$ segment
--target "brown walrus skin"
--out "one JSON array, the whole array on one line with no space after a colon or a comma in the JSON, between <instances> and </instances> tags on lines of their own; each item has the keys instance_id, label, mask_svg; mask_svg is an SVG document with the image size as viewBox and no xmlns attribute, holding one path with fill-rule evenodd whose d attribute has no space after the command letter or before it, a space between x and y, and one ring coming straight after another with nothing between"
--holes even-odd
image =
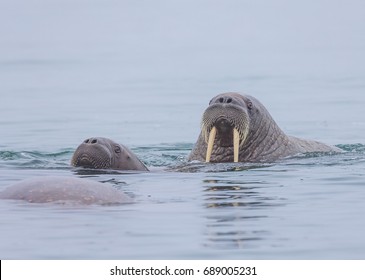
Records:
<instances>
[{"instance_id":1,"label":"brown walrus skin","mask_svg":"<svg viewBox=\"0 0 365 280\"><path fill-rule=\"evenodd\" d=\"M317 141L300 139L296 137L286 135L279 127L266 109L258 100L251 96L237 93L224 93L218 95L211 100L208 107L205 111L202 118L202 130L196 143L188 158L189 162L194 160L212 162L272 162L282 158L304 153L317 152L341 152L342 150ZM236 155L233 154L236 149ZM210 141L210 148L208 144Z\"/></svg>"}]
</instances>

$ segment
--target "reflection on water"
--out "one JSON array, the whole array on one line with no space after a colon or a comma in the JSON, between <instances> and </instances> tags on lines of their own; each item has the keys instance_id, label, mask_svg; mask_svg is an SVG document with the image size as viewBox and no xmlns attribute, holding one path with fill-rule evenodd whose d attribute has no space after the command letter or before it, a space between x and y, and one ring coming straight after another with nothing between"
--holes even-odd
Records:
<instances>
[{"instance_id":1,"label":"reflection on water","mask_svg":"<svg viewBox=\"0 0 365 280\"><path fill-rule=\"evenodd\" d=\"M282 204L277 202L280 198L268 197L263 195L259 190L259 189L264 187L265 182L242 182L227 180L221 180L205 180L203 181L205 188L205 201L208 202L204 205L208 208L237 207L249 207L250 209L255 208L268 207L280 205Z\"/></svg>"},{"instance_id":2,"label":"reflection on water","mask_svg":"<svg viewBox=\"0 0 365 280\"><path fill-rule=\"evenodd\" d=\"M264 239L270 233L261 225L262 229L257 229L257 223L269 218L268 213L268 208L284 206L283 199L279 197L271 197L264 194L263 189L267 188L267 183L263 181L248 181L226 178L221 178L217 179L209 179L203 180L204 192L204 207L209 210L206 216L206 227L205 232L206 242L204 246L219 249L225 249L244 248L252 246L252 243Z\"/></svg>"}]
</instances>

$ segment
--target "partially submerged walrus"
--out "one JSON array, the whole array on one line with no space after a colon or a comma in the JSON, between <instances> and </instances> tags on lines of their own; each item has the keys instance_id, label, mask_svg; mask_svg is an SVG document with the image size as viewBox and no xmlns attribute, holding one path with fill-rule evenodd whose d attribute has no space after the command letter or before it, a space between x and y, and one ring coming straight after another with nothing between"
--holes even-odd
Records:
<instances>
[{"instance_id":1,"label":"partially submerged walrus","mask_svg":"<svg viewBox=\"0 0 365 280\"><path fill-rule=\"evenodd\" d=\"M106 183L101 183L87 179L55 176L49 177L46 176L33 178L21 181L10 186L2 192L0 192L0 199L7 199L24 200L29 202L38 203L54 202L59 203L66 203L70 202L78 204L110 204L131 202L131 199L121 191ZM82 167L96 169L136 170L141 171L148 171L147 167L143 164L133 152L123 145L115 143L111 139L99 137L94 137L86 140L77 148L72 157L71 164L76 167Z\"/></svg>"},{"instance_id":2,"label":"partially submerged walrus","mask_svg":"<svg viewBox=\"0 0 365 280\"><path fill-rule=\"evenodd\" d=\"M5 199L22 200L33 203L64 203L85 204L96 204L103 205L127 203L132 201L130 197L125 194L108 183L102 183L91 180L71 177L53 176L45 176L43 177L36 177L24 180L7 187L4 191L0 192L0 199Z\"/></svg>"},{"instance_id":3,"label":"partially submerged walrus","mask_svg":"<svg viewBox=\"0 0 365 280\"><path fill-rule=\"evenodd\" d=\"M148 169L130 149L123 145L117 143L110 139L101 137L87 138L83 143L81 143L74 153L71 160L71 165L77 167L82 167L96 169L104 169L127 170L149 171Z\"/></svg>"},{"instance_id":4,"label":"partially submerged walrus","mask_svg":"<svg viewBox=\"0 0 365 280\"><path fill-rule=\"evenodd\" d=\"M208 107L203 114L201 127L202 129L198 139L193 149L188 158L190 161L194 160L210 162L272 162L276 160L297 154L312 152L341 152L339 148L326 145L320 142L310 140L306 140L291 136L286 135L279 127L266 109L258 100L251 96L237 93L224 93L218 95L211 100Z\"/></svg>"}]
</instances>

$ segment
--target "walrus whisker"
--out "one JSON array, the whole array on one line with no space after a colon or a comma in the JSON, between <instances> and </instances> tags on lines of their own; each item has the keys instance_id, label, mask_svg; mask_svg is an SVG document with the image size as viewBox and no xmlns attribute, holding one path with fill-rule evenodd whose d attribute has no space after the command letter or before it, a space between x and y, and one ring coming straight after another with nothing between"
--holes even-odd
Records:
<instances>
[{"instance_id":1,"label":"walrus whisker","mask_svg":"<svg viewBox=\"0 0 365 280\"><path fill-rule=\"evenodd\" d=\"M216 131L217 131L216 127L213 127L210 132L209 135L207 150L206 157L206 162L210 162L210 159L211 157L214 144L215 137L216 135Z\"/></svg>"}]
</instances>

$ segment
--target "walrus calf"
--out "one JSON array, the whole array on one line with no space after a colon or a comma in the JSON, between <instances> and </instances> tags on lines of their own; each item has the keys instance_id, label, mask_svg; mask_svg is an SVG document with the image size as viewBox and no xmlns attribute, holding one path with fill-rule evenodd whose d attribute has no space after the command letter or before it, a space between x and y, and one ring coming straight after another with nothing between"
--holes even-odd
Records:
<instances>
[{"instance_id":1,"label":"walrus calf","mask_svg":"<svg viewBox=\"0 0 365 280\"><path fill-rule=\"evenodd\" d=\"M101 137L95 137L84 140L84 142L80 144L74 153L71 160L71 165L77 167L82 167L96 169L104 169L127 170L149 171L148 169L129 148L123 145L116 143L110 139Z\"/></svg>"},{"instance_id":2,"label":"walrus calf","mask_svg":"<svg viewBox=\"0 0 365 280\"><path fill-rule=\"evenodd\" d=\"M237 93L224 93L218 95L211 100L208 107L203 114L201 125L201 132L197 141L193 149L188 158L190 161L194 160L210 162L272 162L276 160L297 154L312 152L341 152L339 148L330 146L316 141L306 140L291 136L286 135L279 127L266 109L258 100L251 96Z\"/></svg>"},{"instance_id":3,"label":"walrus calf","mask_svg":"<svg viewBox=\"0 0 365 280\"><path fill-rule=\"evenodd\" d=\"M0 199L5 199L22 200L33 203L70 203L68 202L79 204L97 204L102 205L126 203L131 202L131 198L111 185L106 183L102 183L86 179L57 176L50 176L48 177L36 177L24 180L7 187L4 191L0 192Z\"/></svg>"}]
</instances>

